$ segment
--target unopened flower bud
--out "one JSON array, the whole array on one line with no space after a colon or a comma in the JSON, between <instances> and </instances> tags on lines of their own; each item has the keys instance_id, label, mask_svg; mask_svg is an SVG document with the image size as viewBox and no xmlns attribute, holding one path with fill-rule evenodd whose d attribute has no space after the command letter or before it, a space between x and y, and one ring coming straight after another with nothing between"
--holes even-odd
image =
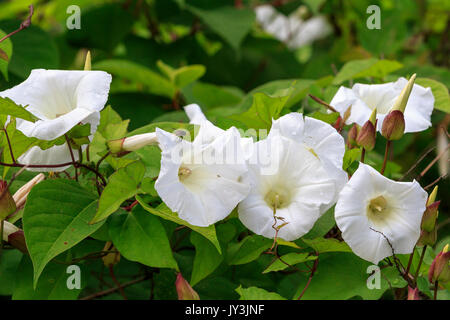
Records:
<instances>
[{"instance_id":1,"label":"unopened flower bud","mask_svg":"<svg viewBox=\"0 0 450 320\"><path fill-rule=\"evenodd\" d=\"M334 128L339 131L340 130L341 130L344 125L344 123L342 117L339 116L333 125Z\"/></svg>"},{"instance_id":2,"label":"unopened flower bud","mask_svg":"<svg viewBox=\"0 0 450 320\"><path fill-rule=\"evenodd\" d=\"M91 65L91 54L89 50L86 55L85 63L84 68L85 71L90 71L92 70Z\"/></svg>"},{"instance_id":3,"label":"unopened flower bud","mask_svg":"<svg viewBox=\"0 0 450 320\"><path fill-rule=\"evenodd\" d=\"M436 256L431 265L429 270L428 277L430 283L437 281L441 283L447 283L450 279L450 267L449 265L450 253L448 250L449 245L447 244L441 252Z\"/></svg>"},{"instance_id":4,"label":"unopened flower bud","mask_svg":"<svg viewBox=\"0 0 450 320\"><path fill-rule=\"evenodd\" d=\"M0 221L4 219L15 212L16 210L16 204L14 200L9 191L8 185L6 181L2 180L0 180Z\"/></svg>"},{"instance_id":5,"label":"unopened flower bud","mask_svg":"<svg viewBox=\"0 0 450 320\"><path fill-rule=\"evenodd\" d=\"M108 141L107 143L109 148L112 153L116 153L127 152L135 151L145 146L150 145L157 145L158 143L156 133L152 131L152 133L139 134L133 136L115 140Z\"/></svg>"},{"instance_id":6,"label":"unopened flower bud","mask_svg":"<svg viewBox=\"0 0 450 320\"><path fill-rule=\"evenodd\" d=\"M426 204L428 206L435 202L437 194L438 189L438 185L437 187L436 185L432 192L429 196Z\"/></svg>"},{"instance_id":7,"label":"unopened flower bud","mask_svg":"<svg viewBox=\"0 0 450 320\"><path fill-rule=\"evenodd\" d=\"M403 135L405 130L405 121L404 116L402 112L398 110L394 110L389 112L389 113L384 119L381 132L384 137L388 140L396 140L400 139Z\"/></svg>"},{"instance_id":8,"label":"unopened flower bud","mask_svg":"<svg viewBox=\"0 0 450 320\"><path fill-rule=\"evenodd\" d=\"M376 139L376 129L373 123L369 120L361 127L357 136L356 143L368 151L372 150L374 148Z\"/></svg>"},{"instance_id":9,"label":"unopened flower bud","mask_svg":"<svg viewBox=\"0 0 450 320\"><path fill-rule=\"evenodd\" d=\"M12 224L7 221L3 221L3 241L7 242L14 247L24 253L28 253L23 230L20 229L13 224Z\"/></svg>"},{"instance_id":10,"label":"unopened flower bud","mask_svg":"<svg viewBox=\"0 0 450 320\"><path fill-rule=\"evenodd\" d=\"M8 243L14 247L15 248L21 251L22 253L27 254L28 252L27 246L26 245L25 238L23 230L20 230L19 228L19 230L13 233L11 233L8 237Z\"/></svg>"},{"instance_id":11,"label":"unopened flower bud","mask_svg":"<svg viewBox=\"0 0 450 320\"><path fill-rule=\"evenodd\" d=\"M437 201L427 206L426 209L422 218L422 222L421 226L422 230L424 230L428 232L430 232L435 228L438 215L438 209L440 202L441 201Z\"/></svg>"},{"instance_id":12,"label":"unopened flower bud","mask_svg":"<svg viewBox=\"0 0 450 320\"><path fill-rule=\"evenodd\" d=\"M32 188L37 184L45 179L45 175L41 173L40 173L27 183L18 190L13 196L13 198L15 202L18 209L22 208L24 205L26 201L28 195Z\"/></svg>"},{"instance_id":13,"label":"unopened flower bud","mask_svg":"<svg viewBox=\"0 0 450 320\"><path fill-rule=\"evenodd\" d=\"M355 123L354 123L348 133L348 143L352 146L357 146L357 142L356 141L359 130L358 125Z\"/></svg>"},{"instance_id":14,"label":"unopened flower bud","mask_svg":"<svg viewBox=\"0 0 450 320\"><path fill-rule=\"evenodd\" d=\"M397 110L403 113L405 112L405 109L410 95L414 85L414 82L416 78L416 74L413 74L407 84L403 89L398 97L395 102L391 110Z\"/></svg>"},{"instance_id":15,"label":"unopened flower bud","mask_svg":"<svg viewBox=\"0 0 450 320\"><path fill-rule=\"evenodd\" d=\"M3 241L9 242L8 241L8 239L9 235L10 235L20 230L20 229L13 224L8 222L9 221L3 221Z\"/></svg>"},{"instance_id":16,"label":"unopened flower bud","mask_svg":"<svg viewBox=\"0 0 450 320\"><path fill-rule=\"evenodd\" d=\"M346 110L344 114L343 121L345 123L347 121L351 114L352 105L350 105Z\"/></svg>"},{"instance_id":17,"label":"unopened flower bud","mask_svg":"<svg viewBox=\"0 0 450 320\"><path fill-rule=\"evenodd\" d=\"M114 266L120 262L120 257L121 257L119 252L111 252L102 257L103 262L106 267ZM111 242L110 241L106 242L104 249L102 250L105 251L113 251L115 248Z\"/></svg>"},{"instance_id":18,"label":"unopened flower bud","mask_svg":"<svg viewBox=\"0 0 450 320\"><path fill-rule=\"evenodd\" d=\"M408 287L408 295L407 300L420 300L418 288L417 287L413 289L409 286Z\"/></svg>"},{"instance_id":19,"label":"unopened flower bud","mask_svg":"<svg viewBox=\"0 0 450 320\"><path fill-rule=\"evenodd\" d=\"M178 273L177 278L175 283L178 296L178 300L200 300L199 296L197 293L183 277L181 273Z\"/></svg>"}]
</instances>

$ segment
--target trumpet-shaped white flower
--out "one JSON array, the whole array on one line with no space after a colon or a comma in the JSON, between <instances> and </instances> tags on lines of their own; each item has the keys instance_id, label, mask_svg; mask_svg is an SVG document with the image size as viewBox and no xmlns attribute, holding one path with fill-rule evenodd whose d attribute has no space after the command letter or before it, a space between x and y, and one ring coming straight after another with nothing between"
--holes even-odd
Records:
<instances>
[{"instance_id":1,"label":"trumpet-shaped white flower","mask_svg":"<svg viewBox=\"0 0 450 320\"><path fill-rule=\"evenodd\" d=\"M236 128L232 128L215 137L209 144L196 140L203 135L202 131L209 130L206 126L201 126L198 136L191 142L186 141L175 135L156 128L157 140L162 151L161 168L155 187L158 194L171 210L178 213L179 217L193 225L205 227L227 217L240 201L246 197L249 191L249 185L241 181L241 177L247 170L243 152L240 142L241 138Z\"/></svg>"},{"instance_id":2,"label":"trumpet-shaped white flower","mask_svg":"<svg viewBox=\"0 0 450 320\"><path fill-rule=\"evenodd\" d=\"M102 71L69 71L36 69L32 71L28 79L13 88L0 92L0 97L6 97L23 106L31 113L39 119L34 123L17 118L16 126L24 135L42 140L52 140L62 136L78 124L90 124L91 135L95 132L100 120L100 112L103 108L107 100L112 76ZM34 164L52 165L72 161L67 144L56 146L43 150L36 146L32 147L18 159L21 163L29 165ZM46 170L59 171L68 167L50 169ZM36 171L46 171L44 168ZM76 151L74 156L78 157Z\"/></svg>"},{"instance_id":3,"label":"trumpet-shaped white flower","mask_svg":"<svg viewBox=\"0 0 450 320\"><path fill-rule=\"evenodd\" d=\"M251 185L250 195L238 205L239 218L245 226L255 233L270 238L278 237L288 241L296 240L308 232L323 212L323 206L332 202L335 196L335 182L329 175L318 157L307 147L303 143L299 143L294 140L281 135L274 135L255 143L255 151L249 161L249 171L243 180ZM271 169L269 174L268 165Z\"/></svg>"},{"instance_id":4,"label":"trumpet-shaped white flower","mask_svg":"<svg viewBox=\"0 0 450 320\"><path fill-rule=\"evenodd\" d=\"M383 84L355 84L351 89L341 86L336 94L330 103L343 117L348 108L351 106L351 112L345 124L356 123L361 126L369 119L373 109L377 108L377 130L381 132L382 125L385 118L393 106L397 98L409 81L402 77L395 82L391 82ZM434 97L430 88L425 88L419 85L414 84L404 112L405 124L405 133L410 132L417 132L425 130L431 126L430 118L434 107Z\"/></svg>"},{"instance_id":5,"label":"trumpet-shaped white flower","mask_svg":"<svg viewBox=\"0 0 450 320\"><path fill-rule=\"evenodd\" d=\"M360 163L359 167L341 192L335 210L335 217L337 225L342 232L342 237L351 248L355 254L366 260L376 264L381 260L392 255L394 249L395 254L410 254L419 238L422 217L426 207L427 194L416 181L410 182L396 182L385 177L370 166Z\"/></svg>"},{"instance_id":6,"label":"trumpet-shaped white flower","mask_svg":"<svg viewBox=\"0 0 450 320\"><path fill-rule=\"evenodd\" d=\"M280 13L273 7L269 5L262 5L255 8L256 18L266 32L272 35L277 39L285 43L290 49L296 49L311 43L316 40L327 36L332 30L325 17L321 16L313 17L307 20L303 20L297 10L288 16L286 16Z\"/></svg>"},{"instance_id":7,"label":"trumpet-shaped white flower","mask_svg":"<svg viewBox=\"0 0 450 320\"><path fill-rule=\"evenodd\" d=\"M332 201L327 204L323 204L321 209L322 213L327 210L336 203L339 192L348 181L348 175L342 168L345 149L345 142L342 136L330 125L322 121L310 117L304 116L299 113L291 113L281 117L277 120L273 121L271 129L268 138L278 135L286 137L306 146L320 161L327 174L335 181L335 187L337 191Z\"/></svg>"}]
</instances>

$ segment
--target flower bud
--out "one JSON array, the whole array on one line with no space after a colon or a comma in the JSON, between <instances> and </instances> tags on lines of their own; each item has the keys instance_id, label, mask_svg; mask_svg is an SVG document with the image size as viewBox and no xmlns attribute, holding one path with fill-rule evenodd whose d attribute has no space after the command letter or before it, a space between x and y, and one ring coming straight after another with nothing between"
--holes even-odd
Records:
<instances>
[{"instance_id":1,"label":"flower bud","mask_svg":"<svg viewBox=\"0 0 450 320\"><path fill-rule=\"evenodd\" d=\"M32 188L37 184L45 179L45 175L41 173L40 173L27 183L18 190L13 196L13 198L15 202L18 209L22 208L24 205L26 201L28 195Z\"/></svg>"},{"instance_id":2,"label":"flower bud","mask_svg":"<svg viewBox=\"0 0 450 320\"><path fill-rule=\"evenodd\" d=\"M429 270L428 277L430 283L437 281L444 283L448 282L450 279L450 267L449 265L450 253L448 250L449 245L447 244L441 252L436 256L431 265Z\"/></svg>"},{"instance_id":3,"label":"flower bud","mask_svg":"<svg viewBox=\"0 0 450 320\"><path fill-rule=\"evenodd\" d=\"M181 273L178 273L177 278L175 283L177 292L178 294L178 300L200 300L199 296L197 293L183 277Z\"/></svg>"},{"instance_id":4,"label":"flower bud","mask_svg":"<svg viewBox=\"0 0 450 320\"><path fill-rule=\"evenodd\" d=\"M413 289L409 286L408 287L408 295L407 300L420 300L418 288L417 287Z\"/></svg>"},{"instance_id":5,"label":"flower bud","mask_svg":"<svg viewBox=\"0 0 450 320\"><path fill-rule=\"evenodd\" d=\"M405 112L405 109L410 95L414 85L414 82L416 78L416 74L413 74L407 84L403 89L398 97L395 102L391 110L397 110L403 113Z\"/></svg>"},{"instance_id":6,"label":"flower bud","mask_svg":"<svg viewBox=\"0 0 450 320\"><path fill-rule=\"evenodd\" d=\"M16 204L14 200L9 191L9 189L6 181L2 180L0 180L0 221L4 219L15 212L16 210Z\"/></svg>"},{"instance_id":7,"label":"flower bud","mask_svg":"<svg viewBox=\"0 0 450 320\"><path fill-rule=\"evenodd\" d=\"M119 252L111 252L102 257L103 262L106 267L114 266L120 262L120 257L121 257ZM102 250L105 251L113 251L115 248L111 242L110 241L106 242L104 249Z\"/></svg>"},{"instance_id":8,"label":"flower bud","mask_svg":"<svg viewBox=\"0 0 450 320\"><path fill-rule=\"evenodd\" d=\"M18 231L20 231L20 229L13 224L12 224L7 221L3 221L3 241L9 242L8 241L8 237L12 234Z\"/></svg>"},{"instance_id":9,"label":"flower bud","mask_svg":"<svg viewBox=\"0 0 450 320\"><path fill-rule=\"evenodd\" d=\"M384 119L381 132L384 137L388 140L396 140L400 139L403 135L405 130L405 121L404 116L402 112L398 110L394 110L389 112L389 113Z\"/></svg>"},{"instance_id":10,"label":"flower bud","mask_svg":"<svg viewBox=\"0 0 450 320\"><path fill-rule=\"evenodd\" d=\"M139 134L133 136L115 140L108 141L107 143L109 148L112 153L116 153L127 152L135 151L145 146L150 145L157 145L158 143L156 133L152 131L152 133Z\"/></svg>"},{"instance_id":11,"label":"flower bud","mask_svg":"<svg viewBox=\"0 0 450 320\"><path fill-rule=\"evenodd\" d=\"M376 130L374 125L369 119L360 129L356 139L356 143L368 151L372 150L374 148L376 139Z\"/></svg>"},{"instance_id":12,"label":"flower bud","mask_svg":"<svg viewBox=\"0 0 450 320\"><path fill-rule=\"evenodd\" d=\"M436 185L432 192L429 196L426 204L428 206L435 202L437 194L438 189L438 185L437 187Z\"/></svg>"},{"instance_id":13,"label":"flower bud","mask_svg":"<svg viewBox=\"0 0 450 320\"><path fill-rule=\"evenodd\" d=\"M92 67L91 69L91 54L89 50L86 55L85 63L84 68L85 71L91 71Z\"/></svg>"},{"instance_id":14,"label":"flower bud","mask_svg":"<svg viewBox=\"0 0 450 320\"><path fill-rule=\"evenodd\" d=\"M441 201L437 201L427 206L423 216L422 219L421 229L430 232L435 228L438 215L438 209L440 202Z\"/></svg>"},{"instance_id":15,"label":"flower bud","mask_svg":"<svg viewBox=\"0 0 450 320\"><path fill-rule=\"evenodd\" d=\"M10 234L8 237L8 242L15 248L21 251L22 253L27 254L28 254L28 250L26 244L23 230L19 230L15 232Z\"/></svg>"},{"instance_id":16,"label":"flower bud","mask_svg":"<svg viewBox=\"0 0 450 320\"><path fill-rule=\"evenodd\" d=\"M348 143L352 146L357 146L357 144L356 140L360 129L356 123L354 123L348 133Z\"/></svg>"}]
</instances>

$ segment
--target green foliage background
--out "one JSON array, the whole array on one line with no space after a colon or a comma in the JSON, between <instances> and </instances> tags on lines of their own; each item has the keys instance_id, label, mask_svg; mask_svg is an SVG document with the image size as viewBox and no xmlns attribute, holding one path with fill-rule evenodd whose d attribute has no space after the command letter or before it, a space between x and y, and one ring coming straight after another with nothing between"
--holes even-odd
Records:
<instances>
[{"instance_id":1,"label":"green foliage background","mask_svg":"<svg viewBox=\"0 0 450 320\"><path fill-rule=\"evenodd\" d=\"M391 81L417 73L417 83L432 87L436 100L436 108L432 116L433 127L419 134L408 134L395 144L392 160L385 171L390 178L399 179L425 151L436 145L439 124L448 129L450 107L448 93L450 82L449 59L450 1L432 0L400 1L387 0L335 1L313 0L271 1L281 13L289 14L300 6L305 6L308 15L324 14L332 25L332 34L296 50L290 50L282 43L263 32L256 22L252 7L265 1L199 0L57 0L36 0L32 26L0 44L0 48L10 57L9 62L0 59L0 91L24 81L34 68L82 70L87 50L91 50L93 70L105 70L114 75L107 107L102 113L102 121L91 147L92 161L98 161L105 152L105 141L133 134L154 131L155 127L192 129L181 107L190 103L198 103L210 120L220 127L269 128L271 119L291 111L299 111L331 123L337 119L324 114L325 108L307 97L309 92L329 103L340 85L351 86L354 82L377 83ZM24 212L23 225L31 258L15 250L4 250L0 263L0 297L10 299L77 299L113 287L115 282L100 259L78 259L102 250L106 241L111 241L121 254L121 260L114 268L117 280L124 284L142 277L146 280L124 288L124 293L130 299L177 299L174 282L179 270L203 299L291 299L298 296L308 280L308 273L294 272L266 253L273 241L249 233L234 214L214 227L198 228L188 225L162 204L152 186L159 169L159 153L155 147L146 147L124 158L108 157L100 169L110 178L98 205L91 173L85 172L79 184L59 179L42 182L31 193ZM404 298L405 282L392 267L383 268L382 289L370 291L366 285L368 263L355 256L346 245L323 238L334 225L332 208L304 238L293 243L280 243L279 252L286 260L302 269L316 259L307 252L320 252L319 268L303 299L382 299ZM441 200L439 222L441 226L436 247L427 249L419 283L420 289L425 295L432 296L426 274L433 258L450 239L449 210L449 179L440 181L437 199ZM26 15L29 0L0 1L0 36L15 30ZM68 290L65 283L67 265L74 261L82 266L82 290ZM366 7L375 3L381 7L381 30L368 30ZM70 30L66 28L67 7L74 4L81 8L81 30ZM381 168L384 143L379 141L366 160L377 169ZM433 151L408 174L407 179L412 181L437 154ZM425 187L439 176L438 166L434 166L420 182ZM15 191L35 174L26 172L14 181L11 191ZM348 154L345 166L354 171L359 155ZM134 196L140 203L129 213L119 208L124 203L129 205ZM98 298L105 299L123 299L118 291ZM262 110L256 108L255 100L272 107ZM269 95L282 96L275 108ZM440 290L439 299L448 299L448 291ZM17 137L15 148L28 148ZM16 171L4 169L3 175L8 178ZM108 217L99 224L87 225L92 219L99 221ZM413 262L413 270L418 263L419 249ZM398 256L405 265L409 256ZM61 204L61 197L74 205ZM126 192L115 190L121 184ZM45 231L50 224L55 232ZM8 161L6 151L1 160Z\"/></svg>"}]
</instances>

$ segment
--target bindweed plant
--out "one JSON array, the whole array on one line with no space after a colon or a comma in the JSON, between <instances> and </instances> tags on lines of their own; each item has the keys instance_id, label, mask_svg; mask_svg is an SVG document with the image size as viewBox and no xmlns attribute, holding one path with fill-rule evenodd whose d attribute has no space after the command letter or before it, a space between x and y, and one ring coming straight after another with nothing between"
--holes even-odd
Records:
<instances>
[{"instance_id":1,"label":"bindweed plant","mask_svg":"<svg viewBox=\"0 0 450 320\"><path fill-rule=\"evenodd\" d=\"M257 87L246 94L236 90L198 81L212 65L187 64L177 68L159 59L153 70L124 59L104 59L92 64L90 51L82 50L83 70L34 68L24 80L0 92L0 223L0 294L17 299L94 299L101 298L144 299L353 299L448 299L450 284L448 237L438 219L449 219L440 204L448 192L437 193L440 184L445 181L448 169L448 133L446 127L433 123L432 114L450 112L450 101L446 85L422 76L420 70L394 75L399 62L383 59L350 60L336 74L316 79L279 80ZM316 18L320 30L311 34L300 28L299 21L305 18L303 10L296 11L288 17L266 5L250 8L237 1L235 6L204 9L188 3L176 8L196 16L189 35L162 22L158 25L153 14L162 9L154 1L144 2L152 38L163 46L181 36L194 37L210 55L213 45L198 28L199 20L215 32L233 50L237 50L256 19L259 24L255 33L268 32L289 50L296 50L331 32L323 15ZM116 92L141 90L144 83L146 92L167 98L169 111L155 120L137 119L143 126L135 126L107 103ZM413 144L414 135L433 127L445 143L430 161L426 154L407 161L395 150ZM23 24L0 39L0 59L8 64L14 51L2 45L29 31L34 7ZM229 10L242 16L240 30L221 29L215 19L227 19ZM276 26L276 19L290 21L299 33L292 39ZM423 179L442 158L447 169L426 184ZM107 6L109 14L121 15L119 7ZM415 169L429 161L418 175ZM311 18L308 29L316 24Z\"/></svg>"}]
</instances>

